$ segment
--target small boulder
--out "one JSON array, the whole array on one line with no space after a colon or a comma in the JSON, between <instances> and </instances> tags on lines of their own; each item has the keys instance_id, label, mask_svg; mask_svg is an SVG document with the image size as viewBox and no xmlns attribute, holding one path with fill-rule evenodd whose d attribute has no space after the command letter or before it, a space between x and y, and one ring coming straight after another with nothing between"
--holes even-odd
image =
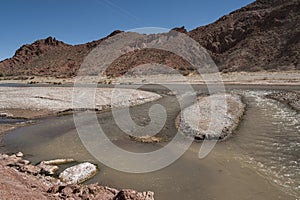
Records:
<instances>
[{"instance_id":1,"label":"small boulder","mask_svg":"<svg viewBox=\"0 0 300 200\"><path fill-rule=\"evenodd\" d=\"M41 168L37 166L31 165L23 165L25 166L21 166L20 169L21 172L25 172L33 175L37 175L41 172Z\"/></svg>"},{"instance_id":2,"label":"small boulder","mask_svg":"<svg viewBox=\"0 0 300 200\"><path fill-rule=\"evenodd\" d=\"M25 155L21 152L19 152L15 155L18 157L23 157Z\"/></svg>"},{"instance_id":3,"label":"small boulder","mask_svg":"<svg viewBox=\"0 0 300 200\"><path fill-rule=\"evenodd\" d=\"M0 158L1 160L8 159L10 157L6 154L0 154Z\"/></svg>"},{"instance_id":4,"label":"small boulder","mask_svg":"<svg viewBox=\"0 0 300 200\"><path fill-rule=\"evenodd\" d=\"M128 189L124 190L122 190L113 198L116 200L133 200L131 199L138 200L154 200L154 193L150 191L146 192L138 192L134 190Z\"/></svg>"},{"instance_id":5,"label":"small boulder","mask_svg":"<svg viewBox=\"0 0 300 200\"><path fill-rule=\"evenodd\" d=\"M41 169L41 173L44 174L48 175L52 175L59 170L59 167L54 165L48 165L42 162L38 165Z\"/></svg>"},{"instance_id":6,"label":"small boulder","mask_svg":"<svg viewBox=\"0 0 300 200\"><path fill-rule=\"evenodd\" d=\"M19 163L25 165L29 165L30 163L30 161L26 160L22 159L24 160L19 161Z\"/></svg>"},{"instance_id":7,"label":"small boulder","mask_svg":"<svg viewBox=\"0 0 300 200\"><path fill-rule=\"evenodd\" d=\"M74 184L81 183L87 180L96 174L97 170L96 166L88 162L86 162L68 168L63 171L59 176L60 180L68 184Z\"/></svg>"},{"instance_id":8,"label":"small boulder","mask_svg":"<svg viewBox=\"0 0 300 200\"><path fill-rule=\"evenodd\" d=\"M8 156L8 157L4 159L4 164L11 167L14 166L18 166L23 165L22 162L22 158L18 157L14 154L12 156Z\"/></svg>"}]
</instances>

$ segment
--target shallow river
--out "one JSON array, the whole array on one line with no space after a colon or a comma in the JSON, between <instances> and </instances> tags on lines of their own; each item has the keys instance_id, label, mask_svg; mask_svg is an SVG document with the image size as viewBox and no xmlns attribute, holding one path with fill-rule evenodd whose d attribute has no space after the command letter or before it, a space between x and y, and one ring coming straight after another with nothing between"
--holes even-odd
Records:
<instances>
[{"instance_id":1,"label":"shallow river","mask_svg":"<svg viewBox=\"0 0 300 200\"><path fill-rule=\"evenodd\" d=\"M294 111L282 104L264 97L264 95L275 89L287 89L278 87L228 86L227 90L237 93L242 94L247 105L247 110L240 125L233 135L223 142L219 142L210 154L204 159L198 159L198 153L201 143L193 143L180 159L169 166L156 172L141 174L132 174L119 172L103 165L93 158L83 146L77 134L72 116L52 117L44 119L33 125L17 129L3 137L1 144L2 151L11 152L23 151L26 157L33 162L57 158L75 158L78 162L89 161L98 164L100 170L98 174L87 183L95 182L117 188L133 188L139 190L151 190L155 192L156 199L186 199L194 200L203 199L207 200L214 199L230 200L235 199L300 199L300 116ZM146 86L144 90L155 91L163 95L163 98L158 101L131 108L130 112L135 122L139 124L147 124L149 107L154 103L159 103L166 108L168 117L165 125L159 134L168 138L172 138L176 132L174 121L180 110L177 100L174 96L166 95L166 90L157 86ZM125 149L136 152L148 152L161 148L163 144L142 144L133 141L118 128L110 112L98 114L98 119L103 129L114 143ZM206 92L206 88L201 86L194 86L199 93Z\"/></svg>"}]
</instances>

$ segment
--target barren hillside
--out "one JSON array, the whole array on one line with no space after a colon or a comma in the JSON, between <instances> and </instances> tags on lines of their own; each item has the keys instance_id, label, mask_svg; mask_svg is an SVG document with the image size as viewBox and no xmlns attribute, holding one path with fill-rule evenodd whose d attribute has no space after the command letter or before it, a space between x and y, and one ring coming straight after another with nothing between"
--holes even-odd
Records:
<instances>
[{"instance_id":1,"label":"barren hillside","mask_svg":"<svg viewBox=\"0 0 300 200\"><path fill-rule=\"evenodd\" d=\"M194 39L207 49L222 72L231 71L290 70L300 70L300 0L258 0L253 3L229 14L222 17L214 23L205 26L199 27L189 32L182 27L175 30L185 33ZM0 73L5 76L14 75L33 75L67 77L71 77L75 75L80 65L87 54L95 47L107 38L120 32L121 31L115 31L108 36L102 39L85 44L77 45L69 45L50 37L25 45L18 49L13 57L0 62ZM125 73L130 68L147 63L158 63L165 64L179 70L182 74L186 75L192 72L193 70L188 63L179 57L168 52L164 52L159 50L140 50L125 55L115 61L106 72L111 76L118 76Z\"/></svg>"}]
</instances>

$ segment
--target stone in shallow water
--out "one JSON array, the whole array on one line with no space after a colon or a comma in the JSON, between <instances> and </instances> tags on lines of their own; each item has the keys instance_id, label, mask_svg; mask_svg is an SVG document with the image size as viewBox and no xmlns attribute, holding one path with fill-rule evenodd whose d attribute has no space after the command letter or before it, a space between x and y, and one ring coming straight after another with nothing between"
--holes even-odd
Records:
<instances>
[{"instance_id":1,"label":"stone in shallow water","mask_svg":"<svg viewBox=\"0 0 300 200\"><path fill-rule=\"evenodd\" d=\"M59 177L61 181L66 183L71 184L81 183L92 177L97 171L97 170L96 166L90 163L86 162L71 167L64 170L59 176Z\"/></svg>"},{"instance_id":2,"label":"stone in shallow water","mask_svg":"<svg viewBox=\"0 0 300 200\"><path fill-rule=\"evenodd\" d=\"M242 101L241 96L234 94L224 94L220 93L205 97L200 97L196 103L184 109L181 113L176 120L176 124L177 128L181 130L185 135L194 137L195 140L214 139L221 140L230 135L235 129L238 125L245 110L245 105Z\"/></svg>"},{"instance_id":3,"label":"stone in shallow water","mask_svg":"<svg viewBox=\"0 0 300 200\"><path fill-rule=\"evenodd\" d=\"M23 157L25 155L21 152L19 152L15 155L18 157Z\"/></svg>"}]
</instances>

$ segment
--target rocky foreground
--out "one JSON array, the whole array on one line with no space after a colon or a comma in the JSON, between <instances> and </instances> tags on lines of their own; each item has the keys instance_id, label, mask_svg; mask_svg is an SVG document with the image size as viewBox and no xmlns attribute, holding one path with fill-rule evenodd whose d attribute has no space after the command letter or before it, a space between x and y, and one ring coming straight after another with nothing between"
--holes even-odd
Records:
<instances>
[{"instance_id":1,"label":"rocky foreground","mask_svg":"<svg viewBox=\"0 0 300 200\"><path fill-rule=\"evenodd\" d=\"M196 140L212 139L217 140L221 140L232 134L232 133L238 125L242 116L243 116L245 109L245 105L242 101L240 96L233 94L215 94L210 96L200 97L196 103L190 106L183 110L177 118L176 122L178 129L182 131L186 136L192 136ZM215 104L212 103L214 100Z\"/></svg>"},{"instance_id":2,"label":"rocky foreground","mask_svg":"<svg viewBox=\"0 0 300 200\"><path fill-rule=\"evenodd\" d=\"M45 168L46 162L41 165L33 165L28 161L23 159L23 153L19 153L10 156L5 154L0 154L0 199L36 199L40 200L47 199L89 199L112 200L154 200L154 193L149 191L147 192L138 192L131 189L119 190L94 184L86 185L64 183L59 179L55 178L49 174L48 168Z\"/></svg>"}]
</instances>

